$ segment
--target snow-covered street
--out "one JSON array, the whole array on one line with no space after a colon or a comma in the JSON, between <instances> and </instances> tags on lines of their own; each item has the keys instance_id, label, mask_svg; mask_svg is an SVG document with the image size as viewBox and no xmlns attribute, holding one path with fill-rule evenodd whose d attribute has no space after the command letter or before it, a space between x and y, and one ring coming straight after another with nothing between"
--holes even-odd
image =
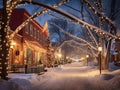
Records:
<instances>
[{"instance_id":1,"label":"snow-covered street","mask_svg":"<svg viewBox=\"0 0 120 90\"><path fill-rule=\"evenodd\" d=\"M120 0L0 0L0 90L120 90L120 4Z\"/></svg>"},{"instance_id":2,"label":"snow-covered street","mask_svg":"<svg viewBox=\"0 0 120 90\"><path fill-rule=\"evenodd\" d=\"M51 74L52 74L51 78L45 82L34 87L35 90L119 90L119 88L118 88L120 83L118 83L120 82L116 80L119 78L120 78L120 77L114 77L114 75L115 73L110 72L106 71L102 71L103 75L99 75L99 70L95 67L86 66L82 66L81 63L76 62L71 64L70 64L56 68L53 70L51 70Z\"/></svg>"},{"instance_id":3,"label":"snow-covered street","mask_svg":"<svg viewBox=\"0 0 120 90\"><path fill-rule=\"evenodd\" d=\"M43 74L44 75L30 74L9 74L9 76L10 80L8 82L0 80L0 90L120 90L120 70L110 71L102 71L102 75L99 74L99 69L96 68L98 67L92 66L84 66L79 62L74 62L74 63L63 65L60 66L55 68L48 68L48 71Z\"/></svg>"}]
</instances>

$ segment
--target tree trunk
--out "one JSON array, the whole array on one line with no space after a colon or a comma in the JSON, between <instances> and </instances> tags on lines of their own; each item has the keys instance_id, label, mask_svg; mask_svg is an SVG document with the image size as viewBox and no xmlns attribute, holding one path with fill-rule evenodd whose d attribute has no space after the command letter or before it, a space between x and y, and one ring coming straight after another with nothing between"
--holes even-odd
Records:
<instances>
[{"instance_id":1,"label":"tree trunk","mask_svg":"<svg viewBox=\"0 0 120 90\"><path fill-rule=\"evenodd\" d=\"M110 54L111 43L112 39L111 38L108 42L107 47L107 51L105 61L106 67L104 68L108 69L109 68L109 64ZM115 0L112 0L111 5L111 14L112 16L112 14L115 10L115 6L116 2ZM109 33L110 32L112 34L116 35L116 28L111 26L110 29ZM111 16L111 21L112 20L114 20L114 17ZM114 31L114 32L113 33L113 31Z\"/></svg>"},{"instance_id":2,"label":"tree trunk","mask_svg":"<svg viewBox=\"0 0 120 90\"><path fill-rule=\"evenodd\" d=\"M8 65L8 60L9 46L8 42L7 29L7 21L8 21L7 17L8 19L7 15L6 4L6 0L3 0L2 16L1 21L0 22L1 22L0 37L1 37L0 42L0 46L1 44L0 49L0 74L1 78L6 80L9 78L7 77L8 75L7 71L8 67L7 69Z\"/></svg>"}]
</instances>

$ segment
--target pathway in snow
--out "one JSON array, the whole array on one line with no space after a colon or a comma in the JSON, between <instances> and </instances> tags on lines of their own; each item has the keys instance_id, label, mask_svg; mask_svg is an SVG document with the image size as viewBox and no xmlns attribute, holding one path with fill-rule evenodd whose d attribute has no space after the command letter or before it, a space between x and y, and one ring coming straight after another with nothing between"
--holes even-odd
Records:
<instances>
[{"instance_id":1,"label":"pathway in snow","mask_svg":"<svg viewBox=\"0 0 120 90\"><path fill-rule=\"evenodd\" d=\"M51 74L51 78L50 78L47 80L45 82L33 87L31 90L110 90L109 88L111 87L108 87L104 86L108 84L106 80L100 80L99 71L98 69L94 67L95 68L88 66L84 66L80 64L82 63L75 62L75 63L64 65L66 66L61 66L54 69L48 70L50 71L49 73Z\"/></svg>"}]
</instances>

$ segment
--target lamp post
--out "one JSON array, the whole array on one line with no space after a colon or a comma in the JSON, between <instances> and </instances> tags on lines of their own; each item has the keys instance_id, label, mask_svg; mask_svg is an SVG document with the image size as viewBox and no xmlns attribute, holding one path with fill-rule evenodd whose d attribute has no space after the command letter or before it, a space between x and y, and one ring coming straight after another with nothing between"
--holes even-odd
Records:
<instances>
[{"instance_id":1,"label":"lamp post","mask_svg":"<svg viewBox=\"0 0 120 90\"><path fill-rule=\"evenodd\" d=\"M99 55L99 61L100 69L99 67L100 73L101 75L101 55L102 47L100 46L98 47Z\"/></svg>"},{"instance_id":2,"label":"lamp post","mask_svg":"<svg viewBox=\"0 0 120 90\"><path fill-rule=\"evenodd\" d=\"M88 61L89 55L86 55L87 63L87 67L88 65Z\"/></svg>"}]
</instances>

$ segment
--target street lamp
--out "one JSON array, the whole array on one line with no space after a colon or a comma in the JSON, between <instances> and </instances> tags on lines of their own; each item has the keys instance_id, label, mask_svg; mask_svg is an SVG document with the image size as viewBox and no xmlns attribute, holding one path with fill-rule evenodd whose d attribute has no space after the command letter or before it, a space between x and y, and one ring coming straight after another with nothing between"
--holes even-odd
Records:
<instances>
[{"instance_id":1,"label":"street lamp","mask_svg":"<svg viewBox=\"0 0 120 90\"><path fill-rule=\"evenodd\" d=\"M87 63L87 67L88 65L88 61L89 55L86 55Z\"/></svg>"},{"instance_id":2,"label":"street lamp","mask_svg":"<svg viewBox=\"0 0 120 90\"><path fill-rule=\"evenodd\" d=\"M102 47L100 46L98 47L99 55L99 61L100 69L99 67L100 73L101 75L101 55Z\"/></svg>"},{"instance_id":3,"label":"street lamp","mask_svg":"<svg viewBox=\"0 0 120 90\"><path fill-rule=\"evenodd\" d=\"M58 57L61 58L63 56L60 54L58 54Z\"/></svg>"}]
</instances>

